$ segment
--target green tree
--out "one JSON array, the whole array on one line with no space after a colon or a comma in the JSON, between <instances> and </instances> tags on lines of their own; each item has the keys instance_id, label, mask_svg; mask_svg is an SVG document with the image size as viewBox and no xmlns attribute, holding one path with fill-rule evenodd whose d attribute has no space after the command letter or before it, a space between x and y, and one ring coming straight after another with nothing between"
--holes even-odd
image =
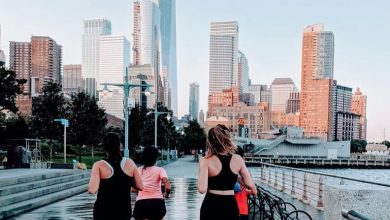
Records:
<instances>
[{"instance_id":1,"label":"green tree","mask_svg":"<svg viewBox=\"0 0 390 220\"><path fill-rule=\"evenodd\" d=\"M26 138L30 137L29 136L30 131L29 126L28 119L29 118L18 115L14 115L16 116L5 119L0 119L4 121L0 122L0 144L5 144L7 139L10 140L18 140Z\"/></svg>"},{"instance_id":2,"label":"green tree","mask_svg":"<svg viewBox=\"0 0 390 220\"><path fill-rule=\"evenodd\" d=\"M28 81L25 79L17 79L16 76L15 72L10 70L6 70L4 67L0 67L0 111L4 109L7 109L14 113L15 113L19 110L16 106L15 101L17 95L22 93L22 85Z\"/></svg>"},{"instance_id":3,"label":"green tree","mask_svg":"<svg viewBox=\"0 0 390 220\"><path fill-rule=\"evenodd\" d=\"M145 121L148 117L146 115L148 111L145 107L141 107L137 106L135 108L131 109L129 117L129 147L131 152L133 153L133 149L136 147L141 145L141 140L142 130L144 126Z\"/></svg>"},{"instance_id":4,"label":"green tree","mask_svg":"<svg viewBox=\"0 0 390 220\"><path fill-rule=\"evenodd\" d=\"M365 140L352 140L351 143L351 152L354 153L361 153L366 151L366 147L367 143Z\"/></svg>"},{"instance_id":5,"label":"green tree","mask_svg":"<svg viewBox=\"0 0 390 220\"><path fill-rule=\"evenodd\" d=\"M390 141L385 141L381 143L385 145L389 148L390 146Z\"/></svg>"},{"instance_id":6,"label":"green tree","mask_svg":"<svg viewBox=\"0 0 390 220\"><path fill-rule=\"evenodd\" d=\"M84 92L80 92L72 94L70 104L68 110L68 116L70 125L69 130L69 134L71 142L72 143L79 146L79 162L81 159L81 154L82 146L90 147L98 145L102 138L105 128L107 121L105 110L99 107L97 103L97 99L89 95Z\"/></svg>"},{"instance_id":7,"label":"green tree","mask_svg":"<svg viewBox=\"0 0 390 220\"><path fill-rule=\"evenodd\" d=\"M159 115L157 122L157 137L158 143L157 143L159 148L166 148L168 145L170 141L174 141L172 138L172 132L175 130L172 122L168 121L166 115ZM143 125L143 129L141 131L141 139L140 141L141 145L146 146L150 146L154 145L154 113L153 115L154 110L150 109L149 114L147 114ZM164 106L160 103L158 103L158 111L161 112L172 112L170 111Z\"/></svg>"},{"instance_id":8,"label":"green tree","mask_svg":"<svg viewBox=\"0 0 390 220\"><path fill-rule=\"evenodd\" d=\"M182 138L182 141L181 145L183 149L186 153L188 153L193 149L198 150L202 150L204 151L206 147L206 134L204 130L199 124L196 119L188 121L188 126L184 127L184 134Z\"/></svg>"},{"instance_id":9,"label":"green tree","mask_svg":"<svg viewBox=\"0 0 390 220\"><path fill-rule=\"evenodd\" d=\"M32 102L32 130L35 136L42 139L49 139L49 146L54 139L58 140L62 138L63 130L63 126L59 123L54 121L54 119L64 118L66 115L65 100L63 95L59 84L53 82L49 82L43 87L41 96L33 97Z\"/></svg>"}]
</instances>

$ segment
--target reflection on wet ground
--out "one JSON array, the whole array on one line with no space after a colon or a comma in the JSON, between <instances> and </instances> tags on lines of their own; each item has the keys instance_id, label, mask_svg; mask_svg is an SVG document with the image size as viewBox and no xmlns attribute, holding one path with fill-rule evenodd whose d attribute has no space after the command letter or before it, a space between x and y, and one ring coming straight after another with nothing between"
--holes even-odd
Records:
<instances>
[{"instance_id":1,"label":"reflection on wet ground","mask_svg":"<svg viewBox=\"0 0 390 220\"><path fill-rule=\"evenodd\" d=\"M203 200L203 195L199 194L197 190L197 182L198 164L194 162L191 157L187 157L178 161L164 166L172 183L172 188L171 197L166 200L167 212L165 219L173 220L190 219L199 219L199 213L201 204ZM92 215L93 207L96 197L86 193L84 193L79 195L54 203L25 214L12 218L19 220L45 220L70 219L74 220L85 219L92 219ZM308 206L297 200L293 199L289 196L274 189L269 186L269 190L287 201L293 203L299 209L307 211L314 219L319 220L323 219L323 213L312 207ZM252 175L257 183L259 183L259 171L255 168L251 168ZM134 204L135 194L132 194L132 204Z\"/></svg>"},{"instance_id":2,"label":"reflection on wet ground","mask_svg":"<svg viewBox=\"0 0 390 220\"><path fill-rule=\"evenodd\" d=\"M166 219L199 219L199 212L203 197L202 195L197 192L197 183L196 179L190 178L174 178L172 181L172 193L170 198L166 200L167 212ZM92 219L92 215L93 207L96 197L86 193L81 194L53 204L34 210L31 212L15 217L14 220L29 220L33 219L36 220L47 219L51 220L64 219ZM134 204L135 194L132 197L132 204Z\"/></svg>"}]
</instances>

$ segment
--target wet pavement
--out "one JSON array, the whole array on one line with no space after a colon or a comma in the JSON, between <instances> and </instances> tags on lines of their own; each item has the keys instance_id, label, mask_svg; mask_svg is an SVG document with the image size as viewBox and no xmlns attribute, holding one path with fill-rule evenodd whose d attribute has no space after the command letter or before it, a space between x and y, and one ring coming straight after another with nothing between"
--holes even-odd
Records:
<instances>
[{"instance_id":1,"label":"wet pavement","mask_svg":"<svg viewBox=\"0 0 390 220\"><path fill-rule=\"evenodd\" d=\"M172 183L172 190L170 198L166 200L167 214L164 219L171 219L175 220L188 219L199 219L199 213L201 204L204 196L197 192L197 184L198 164L193 161L192 157L187 157L164 166ZM96 197L87 193L83 193L55 203L43 207L13 218L19 220L41 220L73 219L71 220L86 219L92 219L92 213L93 207ZM310 213L314 219L323 219L323 213L300 202L292 199L287 195L280 194L281 197L298 205L300 210L302 209ZM257 172L251 169L253 172L254 178L256 179ZM132 204L134 204L135 194L132 194ZM269 191L273 191L271 187ZM276 194L278 192L274 190Z\"/></svg>"}]
</instances>

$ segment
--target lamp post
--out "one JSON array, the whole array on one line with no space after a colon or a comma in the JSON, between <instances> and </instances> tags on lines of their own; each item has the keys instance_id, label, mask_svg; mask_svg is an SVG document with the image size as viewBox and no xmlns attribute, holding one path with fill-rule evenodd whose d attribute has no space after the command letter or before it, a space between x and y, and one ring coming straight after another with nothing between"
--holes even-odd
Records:
<instances>
[{"instance_id":1,"label":"lamp post","mask_svg":"<svg viewBox=\"0 0 390 220\"><path fill-rule=\"evenodd\" d=\"M128 104L129 92L132 88L140 88L140 92L142 92L142 88L146 88L148 90L153 85L145 84L130 84L128 78L128 69L126 66L126 72L124 82L123 84L111 83L102 83L100 84L104 86L104 91L108 90L108 86L114 86L123 88L124 92L124 104L125 124L125 142L124 157L129 158L129 150L128 146L129 138L129 125L128 127L129 121L129 108ZM145 93L147 96L151 93L149 91L145 91Z\"/></svg>"}]
</instances>

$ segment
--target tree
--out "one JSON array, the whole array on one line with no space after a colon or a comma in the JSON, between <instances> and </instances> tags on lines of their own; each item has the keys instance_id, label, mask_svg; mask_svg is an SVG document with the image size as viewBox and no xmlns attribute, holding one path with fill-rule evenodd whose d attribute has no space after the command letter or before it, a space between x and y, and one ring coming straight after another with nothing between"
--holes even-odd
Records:
<instances>
[{"instance_id":1,"label":"tree","mask_svg":"<svg viewBox=\"0 0 390 220\"><path fill-rule=\"evenodd\" d=\"M143 127L147 117L146 115L148 111L145 107L141 107L137 106L135 108L131 109L129 117L129 147L132 151L136 147L141 145L141 136Z\"/></svg>"},{"instance_id":2,"label":"tree","mask_svg":"<svg viewBox=\"0 0 390 220\"><path fill-rule=\"evenodd\" d=\"M30 137L29 136L30 131L29 126L28 119L29 118L18 115L14 115L16 116L5 119L0 119L0 137L2 137L0 140L0 144L4 144L6 143L6 139L11 140L18 140L26 138Z\"/></svg>"},{"instance_id":3,"label":"tree","mask_svg":"<svg viewBox=\"0 0 390 220\"><path fill-rule=\"evenodd\" d=\"M385 141L381 143L385 145L389 148L390 146L390 141Z\"/></svg>"},{"instance_id":4,"label":"tree","mask_svg":"<svg viewBox=\"0 0 390 220\"><path fill-rule=\"evenodd\" d=\"M166 115L161 115L158 117L157 130L157 134L158 146L164 148L168 146L170 141L174 141L172 138L172 131L175 131L173 123L168 121L166 117L163 117ZM141 131L141 145L146 146L150 146L154 145L154 113L153 115L154 110L150 109L151 114L147 114L143 125L143 129ZM164 106L160 103L158 103L158 111L161 112L172 112L170 111Z\"/></svg>"},{"instance_id":5,"label":"tree","mask_svg":"<svg viewBox=\"0 0 390 220\"><path fill-rule=\"evenodd\" d=\"M352 140L351 143L351 152L354 153L361 153L366 151L366 147L367 143L365 140Z\"/></svg>"},{"instance_id":6,"label":"tree","mask_svg":"<svg viewBox=\"0 0 390 220\"><path fill-rule=\"evenodd\" d=\"M14 113L15 113L19 110L16 106L15 101L17 95L22 93L22 85L28 81L25 79L17 79L16 76L15 72L10 70L6 70L4 67L0 67L0 111L4 109L7 109Z\"/></svg>"},{"instance_id":7,"label":"tree","mask_svg":"<svg viewBox=\"0 0 390 220\"><path fill-rule=\"evenodd\" d=\"M42 89L42 95L37 97L33 97L32 102L32 118L31 123L32 131L35 137L49 140L49 146L52 150L52 140L61 140L63 133L63 126L59 123L54 121L54 119L64 118L66 116L65 101L63 94L62 94L60 85L56 83L52 82L48 82Z\"/></svg>"},{"instance_id":8,"label":"tree","mask_svg":"<svg viewBox=\"0 0 390 220\"><path fill-rule=\"evenodd\" d=\"M186 152L188 153L193 149L198 150L202 150L204 151L206 147L206 134L204 130L199 124L195 118L194 120L190 120L187 127L184 127L184 133L181 145Z\"/></svg>"},{"instance_id":9,"label":"tree","mask_svg":"<svg viewBox=\"0 0 390 220\"><path fill-rule=\"evenodd\" d=\"M70 126L69 130L70 132L69 134L71 142L72 143L79 146L79 162L81 159L81 146L96 146L102 139L107 121L105 110L99 107L97 103L97 99L89 95L84 92L80 92L72 94L71 98L71 102L68 109L68 115Z\"/></svg>"}]
</instances>

